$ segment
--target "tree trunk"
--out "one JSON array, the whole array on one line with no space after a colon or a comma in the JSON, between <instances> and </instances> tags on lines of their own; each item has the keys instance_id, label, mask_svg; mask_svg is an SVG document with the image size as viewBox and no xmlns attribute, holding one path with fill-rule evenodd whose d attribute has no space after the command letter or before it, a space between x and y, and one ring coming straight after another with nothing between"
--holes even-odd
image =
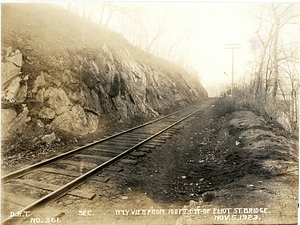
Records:
<instances>
[{"instance_id":1,"label":"tree trunk","mask_svg":"<svg viewBox=\"0 0 300 225\"><path fill-rule=\"evenodd\" d=\"M107 28L111 19L112 15L113 15L113 11L114 10L110 9L110 13L107 19L105 26Z\"/></svg>"},{"instance_id":2,"label":"tree trunk","mask_svg":"<svg viewBox=\"0 0 300 225\"><path fill-rule=\"evenodd\" d=\"M262 43L263 45L263 51L261 56L260 59L258 71L256 73L256 83L257 81L256 88L256 93L254 94L259 94L261 92L262 88L262 71L266 54L269 44L272 39L272 28L271 31L269 35L269 37L266 43Z\"/></svg>"},{"instance_id":3,"label":"tree trunk","mask_svg":"<svg viewBox=\"0 0 300 225\"><path fill-rule=\"evenodd\" d=\"M103 6L103 8L102 9L100 18L99 25L102 25L103 17L104 12L106 4L104 1Z\"/></svg>"},{"instance_id":4,"label":"tree trunk","mask_svg":"<svg viewBox=\"0 0 300 225\"><path fill-rule=\"evenodd\" d=\"M273 100L275 101L278 87L278 74L279 76L278 69L278 62L277 53L277 49L279 34L280 25L280 21L277 14L274 4L273 2L272 4L273 14L275 21L275 30L274 35L273 50L273 54L274 72L274 81L272 93Z\"/></svg>"}]
</instances>

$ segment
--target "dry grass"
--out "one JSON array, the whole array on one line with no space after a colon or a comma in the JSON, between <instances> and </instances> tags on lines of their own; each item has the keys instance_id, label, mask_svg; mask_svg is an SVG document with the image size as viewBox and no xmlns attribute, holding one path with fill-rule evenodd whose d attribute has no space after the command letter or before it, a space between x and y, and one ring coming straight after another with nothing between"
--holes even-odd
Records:
<instances>
[{"instance_id":1,"label":"dry grass","mask_svg":"<svg viewBox=\"0 0 300 225\"><path fill-rule=\"evenodd\" d=\"M279 108L276 102L275 104L271 98L260 97L256 97L251 93L247 91L243 90L235 90L233 97L228 97L220 99L216 102L215 110L219 116L223 116L229 113L231 113L237 110L245 110L243 109L249 110L253 112L257 115L262 116L266 121L275 126L291 134L292 132L290 128L290 125L283 121L283 113L280 107Z\"/></svg>"},{"instance_id":2,"label":"dry grass","mask_svg":"<svg viewBox=\"0 0 300 225\"><path fill-rule=\"evenodd\" d=\"M219 99L215 102L215 106L214 109L216 113L220 116L225 116L225 115L233 112L237 110L237 106L236 99L230 97L226 97L226 98Z\"/></svg>"}]
</instances>

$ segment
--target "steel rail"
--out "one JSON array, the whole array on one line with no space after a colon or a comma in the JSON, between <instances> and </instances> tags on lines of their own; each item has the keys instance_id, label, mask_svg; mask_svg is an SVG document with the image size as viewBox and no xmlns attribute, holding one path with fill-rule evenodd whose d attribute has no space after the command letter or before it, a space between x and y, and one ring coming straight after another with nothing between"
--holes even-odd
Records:
<instances>
[{"instance_id":1,"label":"steel rail","mask_svg":"<svg viewBox=\"0 0 300 225\"><path fill-rule=\"evenodd\" d=\"M170 114L157 119L137 126L118 133L104 138L96 142L91 143L80 147L69 151L59 155L35 164L29 166L19 170L13 172L8 174L1 177L1 183L4 183L10 180L26 174L30 172L43 166L48 165L56 161L70 156L73 154L92 146L121 135L145 126L156 122L171 116L173 115L189 109L196 106L193 105L193 106L180 110Z\"/></svg>"},{"instance_id":2,"label":"steel rail","mask_svg":"<svg viewBox=\"0 0 300 225\"><path fill-rule=\"evenodd\" d=\"M204 108L206 106L204 106L199 109L191 113L174 123L154 134L144 140L133 146L116 156L98 166L65 185L55 191L52 192L33 203L26 207L20 210L20 212L31 211L35 209L39 208L52 201L58 198L63 196L68 192L74 189L83 183L92 176L104 169L104 168L122 158L129 153L135 149L162 133L174 126L193 115ZM0 223L4 225L8 224L12 224L12 220L16 220L21 217L9 217L4 220Z\"/></svg>"}]
</instances>

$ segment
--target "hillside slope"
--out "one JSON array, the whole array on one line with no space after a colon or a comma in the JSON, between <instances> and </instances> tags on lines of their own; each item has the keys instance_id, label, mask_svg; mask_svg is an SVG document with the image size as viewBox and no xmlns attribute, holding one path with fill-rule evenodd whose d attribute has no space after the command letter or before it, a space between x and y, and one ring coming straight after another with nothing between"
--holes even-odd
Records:
<instances>
[{"instance_id":1,"label":"hillside slope","mask_svg":"<svg viewBox=\"0 0 300 225\"><path fill-rule=\"evenodd\" d=\"M6 4L2 5L2 50L1 64L2 138L8 138L15 134L35 137L50 134L42 140L49 142L56 137L53 133L56 129L77 135L84 135L96 131L101 121L108 115L122 122L129 122L138 117L154 117L172 107L184 106L207 98L207 93L200 83L192 78L181 68L171 63L148 54L130 44L119 34L91 23L65 10L51 4L25 3Z\"/></svg>"}]
</instances>

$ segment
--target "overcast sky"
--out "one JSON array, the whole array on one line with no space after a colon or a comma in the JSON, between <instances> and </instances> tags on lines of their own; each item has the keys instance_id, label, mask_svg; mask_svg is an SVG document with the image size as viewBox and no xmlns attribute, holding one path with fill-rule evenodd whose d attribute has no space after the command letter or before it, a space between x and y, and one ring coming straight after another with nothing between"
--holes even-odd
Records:
<instances>
[{"instance_id":1,"label":"overcast sky","mask_svg":"<svg viewBox=\"0 0 300 225\"><path fill-rule=\"evenodd\" d=\"M225 44L237 43L241 45L241 49L235 50L235 71L237 71L237 76L244 72L243 63L251 59L249 53L249 44L247 40L253 36L255 27L253 21L251 21L250 16L246 12L257 5L236 3L193 3L187 5L185 11L188 16L184 19L194 28L195 32L190 38L190 45L193 50L194 57L198 57L199 61L198 68L202 77L202 83L204 84L220 82L224 81L225 77L224 72L231 74L232 61L231 50L225 48Z\"/></svg>"}]
</instances>

